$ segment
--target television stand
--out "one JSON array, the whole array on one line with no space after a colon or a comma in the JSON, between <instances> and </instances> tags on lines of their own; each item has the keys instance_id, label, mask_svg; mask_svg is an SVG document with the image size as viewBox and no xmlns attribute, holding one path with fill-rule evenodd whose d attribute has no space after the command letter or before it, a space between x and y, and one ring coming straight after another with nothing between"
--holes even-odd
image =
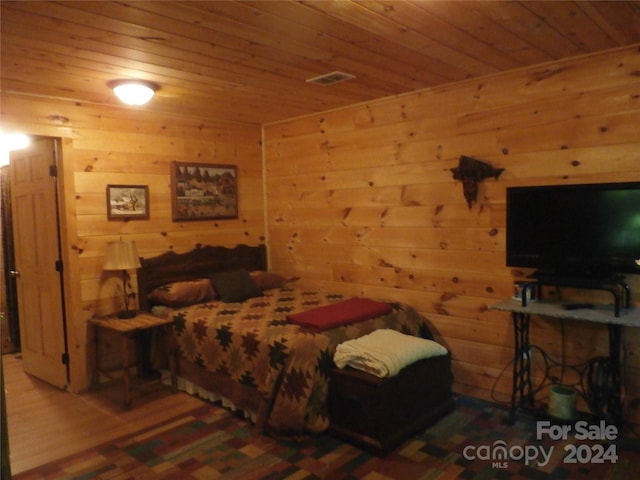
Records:
<instances>
[{"instance_id":1,"label":"television stand","mask_svg":"<svg viewBox=\"0 0 640 480\"><path fill-rule=\"evenodd\" d=\"M640 328L640 308L629 308L622 311L619 317L611 316L611 306L595 305L591 308L572 310L565 309L561 303L543 300L531 303L528 307L517 300L509 299L489 307L494 310L511 312L515 335L512 384L510 422L514 421L517 408L534 408L534 396L545 384L534 390L531 377L532 363L531 353L533 347L543 353L543 349L530 343L529 332L531 315L537 315L553 319L591 322L608 326L609 337L609 351L607 356L591 358L588 363L589 368L581 373L581 381L577 392L584 396L591 411L597 418L609 420L616 425L621 425L623 414L621 394L623 376L621 358L621 350L625 327ZM550 377L546 354L542 354L545 360L545 379L554 380ZM588 385L583 386L583 378ZM562 366L571 367L563 362ZM597 376L599 380L593 381Z\"/></svg>"},{"instance_id":2,"label":"television stand","mask_svg":"<svg viewBox=\"0 0 640 480\"><path fill-rule=\"evenodd\" d=\"M622 276L599 277L577 276L570 276L540 273L534 273L531 281L520 282L523 288L522 297L522 306L527 306L527 297L530 290L535 290L535 298L542 299L542 286L550 286L569 287L587 289L609 291L614 297L615 316L620 318L620 312L622 307L628 309L631 305L631 289Z\"/></svg>"}]
</instances>

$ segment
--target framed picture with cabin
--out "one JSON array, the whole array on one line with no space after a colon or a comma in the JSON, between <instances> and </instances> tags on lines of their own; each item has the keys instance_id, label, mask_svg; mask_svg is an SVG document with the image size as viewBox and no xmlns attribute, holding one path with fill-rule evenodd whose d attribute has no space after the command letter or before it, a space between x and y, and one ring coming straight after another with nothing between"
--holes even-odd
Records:
<instances>
[{"instance_id":1,"label":"framed picture with cabin","mask_svg":"<svg viewBox=\"0 0 640 480\"><path fill-rule=\"evenodd\" d=\"M147 185L107 185L106 190L107 212L107 216L109 220L122 219L149 219L149 190Z\"/></svg>"},{"instance_id":2,"label":"framed picture with cabin","mask_svg":"<svg viewBox=\"0 0 640 480\"><path fill-rule=\"evenodd\" d=\"M233 165L224 165L201 163L193 163L173 162L171 166L171 180L172 214L173 221L184 221L238 218L238 200L237 167Z\"/></svg>"}]
</instances>

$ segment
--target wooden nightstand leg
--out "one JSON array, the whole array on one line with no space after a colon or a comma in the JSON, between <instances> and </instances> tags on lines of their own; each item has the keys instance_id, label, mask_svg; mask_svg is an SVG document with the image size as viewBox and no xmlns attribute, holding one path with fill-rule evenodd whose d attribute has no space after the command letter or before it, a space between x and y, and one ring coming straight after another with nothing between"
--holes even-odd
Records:
<instances>
[{"instance_id":1,"label":"wooden nightstand leg","mask_svg":"<svg viewBox=\"0 0 640 480\"><path fill-rule=\"evenodd\" d=\"M122 357L123 371L124 395L124 404L125 408L130 408L131 404L130 380L129 359L128 342L129 344L129 335L123 333L122 338L122 351L123 359Z\"/></svg>"},{"instance_id":2,"label":"wooden nightstand leg","mask_svg":"<svg viewBox=\"0 0 640 480\"><path fill-rule=\"evenodd\" d=\"M172 325L165 325L163 335L165 338L165 346L168 357L169 368L171 380L171 384L173 391L177 390L177 379L176 356L177 346L176 346L172 332Z\"/></svg>"},{"instance_id":3,"label":"wooden nightstand leg","mask_svg":"<svg viewBox=\"0 0 640 480\"><path fill-rule=\"evenodd\" d=\"M92 379L93 379L92 383L94 388L98 388L100 379L99 368L99 327L94 325L93 327L94 341L95 354L94 355L94 367Z\"/></svg>"}]
</instances>

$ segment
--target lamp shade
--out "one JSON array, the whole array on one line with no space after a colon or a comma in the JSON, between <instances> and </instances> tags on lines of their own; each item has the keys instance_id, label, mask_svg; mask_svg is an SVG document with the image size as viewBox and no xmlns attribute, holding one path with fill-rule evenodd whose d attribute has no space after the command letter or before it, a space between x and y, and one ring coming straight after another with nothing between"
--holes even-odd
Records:
<instances>
[{"instance_id":1,"label":"lamp shade","mask_svg":"<svg viewBox=\"0 0 640 480\"><path fill-rule=\"evenodd\" d=\"M125 241L121 240L107 243L105 257L104 270L121 270L136 269L141 266L135 243L134 241Z\"/></svg>"},{"instance_id":2,"label":"lamp shade","mask_svg":"<svg viewBox=\"0 0 640 480\"><path fill-rule=\"evenodd\" d=\"M125 104L138 106L143 105L150 101L158 87L157 85L151 82L136 80L117 80L111 82L109 84L118 98Z\"/></svg>"}]
</instances>

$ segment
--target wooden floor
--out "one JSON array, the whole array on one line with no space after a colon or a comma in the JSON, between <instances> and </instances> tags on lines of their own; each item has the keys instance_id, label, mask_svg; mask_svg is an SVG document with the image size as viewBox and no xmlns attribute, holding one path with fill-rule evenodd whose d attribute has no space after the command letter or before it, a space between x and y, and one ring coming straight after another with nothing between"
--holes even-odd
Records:
<instances>
[{"instance_id":1,"label":"wooden floor","mask_svg":"<svg viewBox=\"0 0 640 480\"><path fill-rule=\"evenodd\" d=\"M158 384L148 387L133 398L133 407L128 410L123 409L121 385L115 385L78 395L60 390L23 372L20 356L16 354L4 354L2 358L5 387L11 464L12 473L16 474L83 450L158 423L201 405L201 400L182 393L176 393Z\"/></svg>"}]
</instances>

